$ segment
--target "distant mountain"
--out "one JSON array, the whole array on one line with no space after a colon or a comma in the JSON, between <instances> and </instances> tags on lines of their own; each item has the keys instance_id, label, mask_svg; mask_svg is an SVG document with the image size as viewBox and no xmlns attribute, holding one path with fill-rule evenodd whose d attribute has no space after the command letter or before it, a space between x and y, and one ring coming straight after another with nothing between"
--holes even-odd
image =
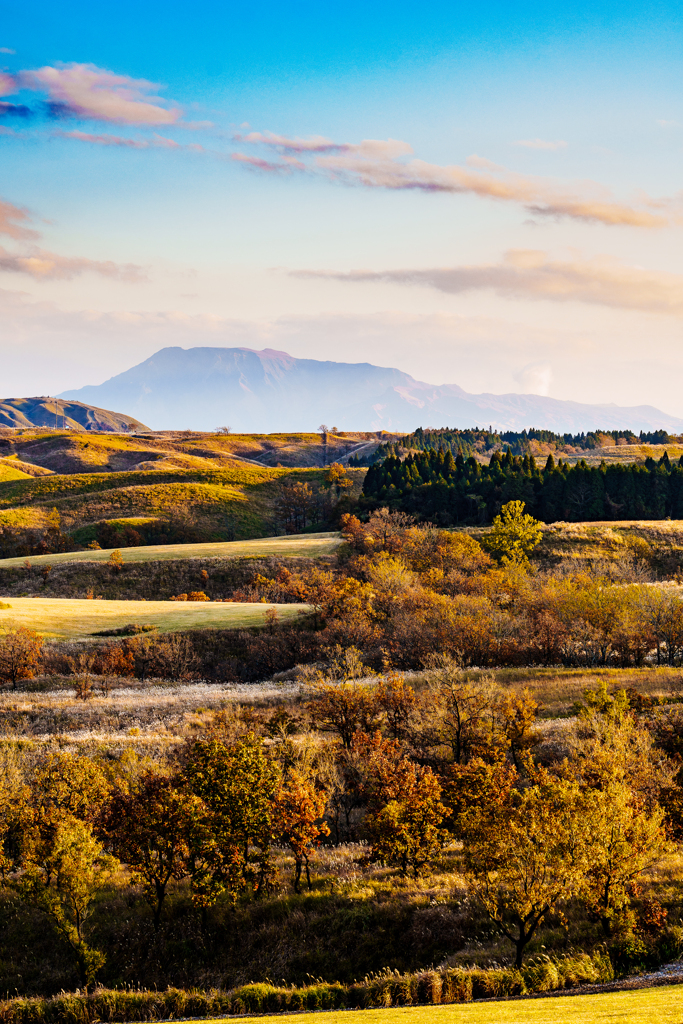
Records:
<instances>
[{"instance_id":1,"label":"distant mountain","mask_svg":"<svg viewBox=\"0 0 683 1024\"><path fill-rule=\"evenodd\" d=\"M342 429L411 431L418 426L470 427L491 425L497 429L547 428L559 432L630 428L634 431L664 429L673 433L683 432L683 421L649 406L621 407L611 404L591 405L526 394L469 394L457 385L433 385L424 383L399 370L366 363L343 363L294 358L286 353L268 349L257 351L245 348L167 348L100 385L65 392L59 397L113 406L145 420L156 429L214 429L225 424L240 432L315 431L321 422Z\"/></svg>"},{"instance_id":2,"label":"distant mountain","mask_svg":"<svg viewBox=\"0 0 683 1024\"><path fill-rule=\"evenodd\" d=\"M131 426L137 429L146 429L143 423L128 415L124 415L77 401L71 401L44 397L0 399L0 426L21 428L38 427L66 427L75 431L125 431Z\"/></svg>"}]
</instances>

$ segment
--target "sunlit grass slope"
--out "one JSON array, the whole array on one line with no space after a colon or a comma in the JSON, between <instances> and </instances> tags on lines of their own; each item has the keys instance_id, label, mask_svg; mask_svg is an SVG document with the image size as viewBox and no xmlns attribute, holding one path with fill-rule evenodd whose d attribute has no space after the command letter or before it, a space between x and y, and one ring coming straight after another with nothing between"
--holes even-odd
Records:
<instances>
[{"instance_id":1,"label":"sunlit grass slope","mask_svg":"<svg viewBox=\"0 0 683 1024\"><path fill-rule=\"evenodd\" d=\"M33 629L43 635L64 638L80 638L104 630L119 628L134 623L155 625L163 632L201 628L236 629L263 626L268 608L276 608L281 621L295 619L306 606L293 604L281 605L199 602L137 601L19 598L12 597L6 601L11 607L0 610L0 625L23 626Z\"/></svg>"},{"instance_id":2,"label":"sunlit grass slope","mask_svg":"<svg viewBox=\"0 0 683 1024\"><path fill-rule=\"evenodd\" d=\"M331 554L341 542L340 534L327 532L306 535L284 536L242 541L188 544L156 545L122 548L121 553L124 562L142 562L191 558L228 558L307 557L314 558ZM56 564L63 562L97 562L108 561L112 549L102 549L35 556L28 559L31 565ZM21 557L0 560L0 568L23 565L27 559Z\"/></svg>"},{"instance_id":3,"label":"sunlit grass slope","mask_svg":"<svg viewBox=\"0 0 683 1024\"><path fill-rule=\"evenodd\" d=\"M184 522L194 530L197 537L212 541L224 540L231 535L241 539L261 537L272 532L275 502L280 492L280 484L306 480L315 491L323 482L324 470L317 468L288 469L253 466L246 463L235 463L211 471L177 470L89 473L0 480L0 525L14 526L17 513L22 510L22 526L40 527L47 513L56 509L60 516L62 531L76 535L81 544L94 538L94 527L98 522L134 518L158 518L170 522ZM364 475L364 470L354 470L351 474L358 492ZM82 529L93 527L93 537L81 536Z\"/></svg>"},{"instance_id":4,"label":"sunlit grass slope","mask_svg":"<svg viewBox=\"0 0 683 1024\"><path fill-rule=\"evenodd\" d=\"M357 1013L363 1024L610 1024L681 1024L683 1020L683 985L629 991L514 1001L486 1002L463 1005L432 1006L365 1010ZM349 1011L306 1013L306 1020L314 1024L348 1024ZM259 1017L264 1024L274 1024L280 1017Z\"/></svg>"}]
</instances>

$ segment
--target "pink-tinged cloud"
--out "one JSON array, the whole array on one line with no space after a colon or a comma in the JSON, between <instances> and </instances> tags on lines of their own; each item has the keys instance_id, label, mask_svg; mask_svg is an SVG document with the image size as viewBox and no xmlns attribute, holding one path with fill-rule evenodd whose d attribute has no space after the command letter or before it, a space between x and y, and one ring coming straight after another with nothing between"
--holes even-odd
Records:
<instances>
[{"instance_id":1,"label":"pink-tinged cloud","mask_svg":"<svg viewBox=\"0 0 683 1024\"><path fill-rule=\"evenodd\" d=\"M338 144L322 136L315 136L309 139L292 138L272 133L251 132L247 135L234 135L234 141L252 144L261 144L273 147L282 152L309 153L319 153L344 150L347 146Z\"/></svg>"},{"instance_id":2,"label":"pink-tinged cloud","mask_svg":"<svg viewBox=\"0 0 683 1024\"><path fill-rule=\"evenodd\" d=\"M0 71L0 96L8 95L12 95L18 91L18 86L15 77L5 72Z\"/></svg>"},{"instance_id":3,"label":"pink-tinged cloud","mask_svg":"<svg viewBox=\"0 0 683 1024\"><path fill-rule=\"evenodd\" d=\"M114 123L136 125L169 125L177 123L181 119L182 112L179 107L164 107L162 101L155 93L159 86L142 79L138 80L87 64L72 64L54 67L48 66L32 71L22 71L18 77L22 87L47 92L51 100L77 117Z\"/></svg>"},{"instance_id":4,"label":"pink-tinged cloud","mask_svg":"<svg viewBox=\"0 0 683 1024\"><path fill-rule=\"evenodd\" d=\"M514 143L515 146L537 150L555 151L566 148L568 144L565 140L557 140L553 141L536 138L537 139L519 140Z\"/></svg>"},{"instance_id":5,"label":"pink-tinged cloud","mask_svg":"<svg viewBox=\"0 0 683 1024\"><path fill-rule=\"evenodd\" d=\"M477 156L469 157L468 167L433 164L413 157L413 149L408 143L398 140L365 140L357 144L339 144L320 136L305 140L267 133L254 132L240 138L244 142L276 149L280 154L297 153L308 171L348 185L395 190L472 194L495 200L520 204L537 216L571 219L610 226L620 225L644 228L659 228L669 223L669 217L639 207L655 205L646 197L641 198L640 205L614 201L608 190L594 182L581 182L571 188L551 180L517 174ZM280 165L237 154L233 157L262 171L282 170Z\"/></svg>"},{"instance_id":6,"label":"pink-tinged cloud","mask_svg":"<svg viewBox=\"0 0 683 1024\"><path fill-rule=\"evenodd\" d=\"M139 149L145 149L149 147L149 142L146 140L138 140L110 135L85 133L77 130L66 132L62 131L55 133L58 137L80 141L101 146L120 147Z\"/></svg>"},{"instance_id":7,"label":"pink-tinged cloud","mask_svg":"<svg viewBox=\"0 0 683 1024\"><path fill-rule=\"evenodd\" d=\"M330 279L354 283L379 282L428 287L450 294L489 290L509 298L536 299L560 302L574 301L620 309L669 314L683 316L683 275L645 270L627 266L614 258L606 256L588 260L553 261L545 252L537 250L510 250L498 264L447 268L394 270L386 271L354 271L347 273L308 271L295 271L293 276Z\"/></svg>"},{"instance_id":8,"label":"pink-tinged cloud","mask_svg":"<svg viewBox=\"0 0 683 1024\"><path fill-rule=\"evenodd\" d=\"M198 144L181 144L176 141L154 133L151 139L133 139L125 137L106 134L95 134L74 130L72 131L61 131L54 133L59 137L107 147L116 147L136 149L141 150L153 148L176 150L188 150L196 152L205 152L204 147Z\"/></svg>"},{"instance_id":9,"label":"pink-tinged cloud","mask_svg":"<svg viewBox=\"0 0 683 1024\"><path fill-rule=\"evenodd\" d=\"M284 158L279 162L268 161L258 157L254 157L240 152L237 152L230 155L231 160L245 165L256 170L273 173L289 173L294 169L304 169L306 166L297 160Z\"/></svg>"},{"instance_id":10,"label":"pink-tinged cloud","mask_svg":"<svg viewBox=\"0 0 683 1024\"><path fill-rule=\"evenodd\" d=\"M38 249L25 254L12 253L0 246L0 271L26 274L38 280L55 279L69 279L84 273L91 272L111 278L129 282L137 282L145 279L142 268L132 264L121 265L110 261L99 261L82 258L66 257Z\"/></svg>"},{"instance_id":11,"label":"pink-tinged cloud","mask_svg":"<svg viewBox=\"0 0 683 1024\"><path fill-rule=\"evenodd\" d=\"M0 234L9 237L19 240L37 239L38 235L36 231L27 226L31 219L30 215L27 210L16 206L8 202L0 200Z\"/></svg>"}]
</instances>

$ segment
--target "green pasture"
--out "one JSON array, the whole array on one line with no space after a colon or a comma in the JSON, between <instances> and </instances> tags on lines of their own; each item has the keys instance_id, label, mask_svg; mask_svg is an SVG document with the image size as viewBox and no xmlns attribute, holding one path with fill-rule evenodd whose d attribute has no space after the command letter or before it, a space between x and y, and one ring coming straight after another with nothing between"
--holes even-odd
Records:
<instances>
[{"instance_id":1,"label":"green pasture","mask_svg":"<svg viewBox=\"0 0 683 1024\"><path fill-rule=\"evenodd\" d=\"M256 558L293 556L315 558L331 554L341 542L340 534L331 532L281 536L240 541L158 545L122 548L121 553L124 562L138 562L198 558ZM55 564L67 562L100 562L109 560L112 549L102 549L33 556L28 559L31 565ZM23 557L0 559L0 568L23 565L28 560Z\"/></svg>"},{"instance_id":2,"label":"green pasture","mask_svg":"<svg viewBox=\"0 0 683 1024\"><path fill-rule=\"evenodd\" d=\"M275 608L281 621L293 620L308 606L299 604L274 605L257 603L190 602L103 600L99 599L19 598L4 599L9 608L0 609L0 626L25 626L45 636L74 639L88 636L100 631L119 628L134 623L156 625L161 632L202 628L240 629L264 625L267 609Z\"/></svg>"},{"instance_id":3,"label":"green pasture","mask_svg":"<svg viewBox=\"0 0 683 1024\"><path fill-rule=\"evenodd\" d=\"M618 992L467 1004L363 1010L356 1012L365 1024L601 1024L611 1022L622 1024L683 1024L683 985L661 987ZM348 1024L349 1010L305 1014L313 1024ZM275 1024L282 1016L260 1017L263 1024Z\"/></svg>"}]
</instances>

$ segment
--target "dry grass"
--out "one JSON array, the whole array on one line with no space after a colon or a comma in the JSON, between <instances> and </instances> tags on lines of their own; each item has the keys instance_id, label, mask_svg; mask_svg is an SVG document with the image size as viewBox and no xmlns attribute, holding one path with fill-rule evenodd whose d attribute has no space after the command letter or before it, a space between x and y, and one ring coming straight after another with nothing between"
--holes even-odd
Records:
<instances>
[{"instance_id":1,"label":"dry grass","mask_svg":"<svg viewBox=\"0 0 683 1024\"><path fill-rule=\"evenodd\" d=\"M675 985L658 988L565 997L555 997L518 1001L486 1002L467 1005L455 1005L373 1009L360 1011L364 1024L462 1024L607 1024L612 1021L621 1024L680 1024L683 1019L683 986ZM307 1019L316 1024L339 1024L348 1021L348 1010L307 1014ZM262 1017L263 1024L271 1024L282 1017Z\"/></svg>"},{"instance_id":2,"label":"dry grass","mask_svg":"<svg viewBox=\"0 0 683 1024\"><path fill-rule=\"evenodd\" d=\"M231 558L302 557L316 558L332 554L341 542L340 534L329 532L312 534L274 537L243 541L188 544L157 545L123 548L121 552L124 562L143 562L192 558L211 558L216 557ZM68 562L100 562L109 560L111 549L103 549L36 556L29 558L31 565L54 564ZM23 565L27 559L21 557L0 560L0 568ZM123 520L132 524L150 521L145 517L131 518Z\"/></svg>"},{"instance_id":3,"label":"dry grass","mask_svg":"<svg viewBox=\"0 0 683 1024\"><path fill-rule=\"evenodd\" d=\"M665 445L642 444L624 445L615 445L578 452L574 454L555 453L555 459L561 458L570 464L574 464L583 459L590 465L598 465L604 460L607 464L622 463L644 462L648 457L658 460L667 452L670 460L678 459L683 453L683 446L675 443ZM536 463L541 464L540 456Z\"/></svg>"},{"instance_id":4,"label":"dry grass","mask_svg":"<svg viewBox=\"0 0 683 1024\"><path fill-rule=\"evenodd\" d=\"M211 721L215 713L231 706L271 707L294 697L296 686L199 683L173 684L154 679L143 685L135 680L116 680L115 687L105 696L99 688L100 678L93 677L93 695L86 701L76 698L74 685L67 685L67 680L42 677L24 684L21 690L0 692L0 732L47 745L69 746L82 751L95 746L100 750L125 747L142 748L159 747L163 750L183 741L186 736Z\"/></svg>"},{"instance_id":5,"label":"dry grass","mask_svg":"<svg viewBox=\"0 0 683 1024\"><path fill-rule=\"evenodd\" d=\"M11 598L9 609L0 611L0 624L24 626L35 630L46 637L83 638L103 630L123 627L132 623L153 624L162 632L203 628L239 629L263 625L268 608L276 608L281 621L295 619L307 606L294 604L282 605L198 602L89 600L25 598Z\"/></svg>"},{"instance_id":6,"label":"dry grass","mask_svg":"<svg viewBox=\"0 0 683 1024\"><path fill-rule=\"evenodd\" d=\"M147 470L171 468L200 469L215 469L238 460L242 463L255 463L260 466L320 467L329 462L346 458L362 447L367 448L371 438L377 446L379 440L375 434L358 433L328 434L326 447L319 433L255 434L239 434L221 435L206 433L161 432L155 433L141 432L136 435L88 432L80 433L33 429L12 436L13 446L20 457L58 473L75 473L91 471L117 471L136 468ZM397 435L386 435L385 440Z\"/></svg>"},{"instance_id":7,"label":"dry grass","mask_svg":"<svg viewBox=\"0 0 683 1024\"><path fill-rule=\"evenodd\" d=\"M680 668L651 666L642 668L508 668L468 672L469 676L491 676L497 683L518 693L528 689L532 697L542 705L542 715L549 717L567 714L575 702L581 699L586 689L597 690L605 681L610 692L631 688L644 695L652 697L683 698L683 675Z\"/></svg>"}]
</instances>

